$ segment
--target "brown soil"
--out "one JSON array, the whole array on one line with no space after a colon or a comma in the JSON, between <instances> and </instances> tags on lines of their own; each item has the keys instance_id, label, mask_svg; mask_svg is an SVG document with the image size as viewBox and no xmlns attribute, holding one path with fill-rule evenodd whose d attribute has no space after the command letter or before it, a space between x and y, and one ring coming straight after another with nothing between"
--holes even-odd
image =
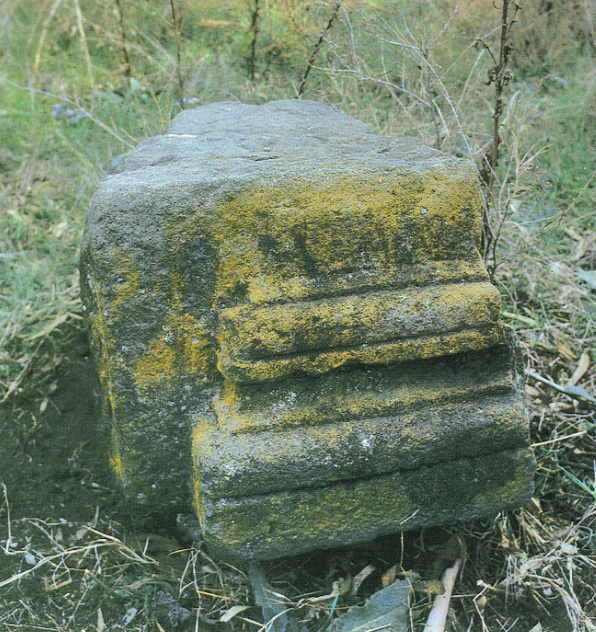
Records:
<instances>
[{"instance_id":1,"label":"brown soil","mask_svg":"<svg viewBox=\"0 0 596 632\"><path fill-rule=\"evenodd\" d=\"M101 425L98 392L99 386L84 331L72 330L60 344L51 346L40 355L39 363L46 365L40 374L45 376L36 392L28 393L26 398L17 398L8 406L0 410L0 479L6 486L11 518L16 519L23 517L54 518L60 517L70 521L85 522L93 519L97 511L103 514L117 512L117 496L113 490L106 457L105 438ZM6 507L4 502L0 510L0 521L4 518Z\"/></svg>"}]
</instances>

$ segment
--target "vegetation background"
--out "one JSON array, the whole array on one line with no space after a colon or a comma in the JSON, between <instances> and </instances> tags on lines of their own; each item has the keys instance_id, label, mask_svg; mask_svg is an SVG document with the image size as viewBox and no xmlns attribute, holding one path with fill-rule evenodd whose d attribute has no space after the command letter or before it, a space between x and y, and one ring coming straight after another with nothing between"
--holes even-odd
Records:
<instances>
[{"instance_id":1,"label":"vegetation background","mask_svg":"<svg viewBox=\"0 0 596 632\"><path fill-rule=\"evenodd\" d=\"M342 592L337 611L374 593L389 572L415 571L432 580L424 565L456 534L467 542L468 560L454 600L451 624L455 630L595 630L596 609L596 369L596 4L591 0L524 0L507 2L508 16L490 0L201 0L1 0L0 13L0 427L6 467L28 457L48 432L47 415L69 383L59 379L82 338L77 259L89 198L110 161L148 136L160 134L179 109L227 99L255 103L281 98L305 98L325 101L370 124L379 133L416 136L429 145L475 160L485 185L485 255L487 266L503 297L505 322L516 332L524 353L531 434L538 461L536 495L531 505L492 521L407 535L378 547L289 560L267 568L274 585L310 629L322 630L329 622L333 581L352 577L372 565L368 588ZM112 521L118 515L103 511L91 521L30 514L10 522L11 496L5 489L4 505L0 511L0 624L6 629L82 630L259 629L264 618L251 599L250 583L240 570L219 566L195 545L177 553L172 534L156 524L145 540ZM413 608L413 627L428 604L423 590ZM152 556L149 542L159 542Z\"/></svg>"}]
</instances>

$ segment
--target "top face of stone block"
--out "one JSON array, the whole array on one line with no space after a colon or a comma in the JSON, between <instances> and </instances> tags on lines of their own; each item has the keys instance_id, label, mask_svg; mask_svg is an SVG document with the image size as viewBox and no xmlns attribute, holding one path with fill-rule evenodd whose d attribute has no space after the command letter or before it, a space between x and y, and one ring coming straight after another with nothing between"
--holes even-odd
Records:
<instances>
[{"instance_id":1,"label":"top face of stone block","mask_svg":"<svg viewBox=\"0 0 596 632\"><path fill-rule=\"evenodd\" d=\"M469 161L461 160L428 147L412 139L374 135L367 125L325 104L309 101L288 100L270 102L263 105L251 105L240 103L218 103L182 112L172 121L164 135L151 138L115 161L108 171L108 175L122 174L140 169L157 173L185 176L184 170L192 170L194 179L213 183L230 178L272 177L317 179L342 174L347 178L357 174L374 173L381 175L399 172L403 175L454 171L461 177L464 171L468 177L476 171Z\"/></svg>"},{"instance_id":2,"label":"top face of stone block","mask_svg":"<svg viewBox=\"0 0 596 632\"><path fill-rule=\"evenodd\" d=\"M344 170L383 167L427 170L452 159L444 154L407 140L373 135L367 125L323 103L308 101L288 100L270 102L263 105L252 105L240 103L218 103L184 111L175 117L164 135L149 139L127 154L110 172L115 173L153 166L163 167L171 162L181 165L191 165L196 174L206 179L216 178L218 173L234 172L239 174L262 173L280 174L291 173L295 168L318 170L340 168Z\"/></svg>"}]
</instances>

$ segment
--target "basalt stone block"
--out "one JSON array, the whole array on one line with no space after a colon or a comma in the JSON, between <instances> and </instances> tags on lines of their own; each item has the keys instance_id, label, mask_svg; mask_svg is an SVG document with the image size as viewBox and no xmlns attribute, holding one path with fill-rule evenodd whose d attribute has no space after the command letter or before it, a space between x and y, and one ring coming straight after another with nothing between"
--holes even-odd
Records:
<instances>
[{"instance_id":1,"label":"basalt stone block","mask_svg":"<svg viewBox=\"0 0 596 632\"><path fill-rule=\"evenodd\" d=\"M499 294L489 280L478 251L480 235L480 191L473 163L449 156L410 140L372 134L366 125L326 105L307 101L278 101L259 106L223 102L183 112L174 119L165 134L147 140L112 164L92 198L81 256L82 293L104 396L104 414L112 436L112 466L129 500L147 511L196 511L207 543L215 553L242 558L267 558L358 541L404 529L484 516L525 503L532 493L534 464L513 348L501 325Z\"/></svg>"}]
</instances>

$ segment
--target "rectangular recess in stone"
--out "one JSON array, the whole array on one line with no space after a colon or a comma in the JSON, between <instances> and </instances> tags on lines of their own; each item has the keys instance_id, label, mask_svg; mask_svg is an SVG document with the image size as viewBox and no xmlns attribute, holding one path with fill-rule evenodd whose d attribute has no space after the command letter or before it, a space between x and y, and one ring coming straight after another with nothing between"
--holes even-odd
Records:
<instances>
[{"instance_id":1,"label":"rectangular recess in stone","mask_svg":"<svg viewBox=\"0 0 596 632\"><path fill-rule=\"evenodd\" d=\"M316 378L291 378L282 381L244 384L225 381L222 390L215 393L209 409L214 415L218 430L227 435L281 430L289 428L329 425L344 421L391 417L444 405L474 402L487 398L510 397L519 398L519 385L508 345L491 347L491 353L479 352L399 363L388 366L354 367L349 370L329 372ZM522 415L516 419L523 436L527 435L526 418ZM459 426L465 426L469 419L463 414ZM503 414L507 414L510 404L503 404ZM440 442L443 438L439 436L434 440Z\"/></svg>"},{"instance_id":2,"label":"rectangular recess in stone","mask_svg":"<svg viewBox=\"0 0 596 632\"><path fill-rule=\"evenodd\" d=\"M128 500L146 512L190 511L193 503L209 546L230 555L263 557L356 541L418 525L442 524L451 519L487 515L524 502L532 492L533 469L522 395L512 350L500 320L500 301L479 255L481 194L474 163L441 153L414 140L376 135L364 124L322 103L292 100L258 105L219 103L180 113L163 134L146 140L113 162L92 197L81 253L81 289L104 399L103 415L111 437L111 464ZM376 497L384 507L373 510Z\"/></svg>"}]
</instances>

